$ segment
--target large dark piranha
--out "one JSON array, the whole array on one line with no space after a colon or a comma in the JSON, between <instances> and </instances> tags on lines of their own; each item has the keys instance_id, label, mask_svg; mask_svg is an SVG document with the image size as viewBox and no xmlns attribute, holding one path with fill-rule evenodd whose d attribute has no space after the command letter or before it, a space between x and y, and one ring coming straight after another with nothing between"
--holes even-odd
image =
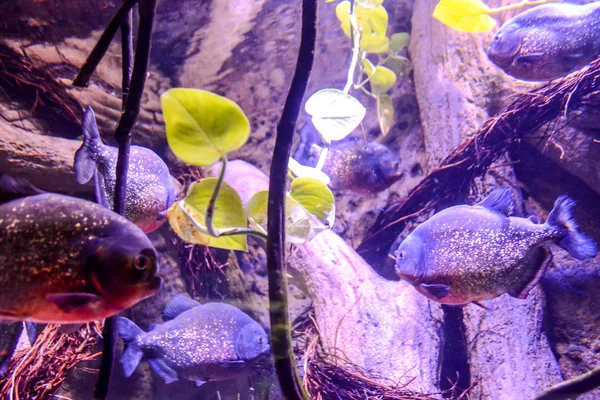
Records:
<instances>
[{"instance_id":1,"label":"large dark piranha","mask_svg":"<svg viewBox=\"0 0 600 400\"><path fill-rule=\"evenodd\" d=\"M585 66L600 55L600 1L584 5L561 3L544 4L521 13L507 22L498 30L487 51L489 59L508 74L518 79L529 81L545 81L562 77Z\"/></svg>"},{"instance_id":2,"label":"large dark piranha","mask_svg":"<svg viewBox=\"0 0 600 400\"><path fill-rule=\"evenodd\" d=\"M396 252L396 273L424 295L440 303L458 305L491 299L506 293L514 297L526 298L529 292L540 280L551 259L544 246L554 242L569 252L571 256L581 260L593 258L597 253L596 243L588 236L578 231L577 226L572 217L573 200L566 196L559 196L545 223L539 224L528 218L513 217L514 202L510 189L502 188L494 191L484 200L472 206L462 205L451 207L436 214L416 228L400 245Z\"/></svg>"},{"instance_id":3,"label":"large dark piranha","mask_svg":"<svg viewBox=\"0 0 600 400\"><path fill-rule=\"evenodd\" d=\"M158 270L156 252L150 241L141 229L125 218L95 203L63 195L48 193L19 198L0 205L0 312L0 320L25 321L48 323L81 323L106 318L119 312L156 293L161 284L161 279L156 275Z\"/></svg>"},{"instance_id":4,"label":"large dark piranha","mask_svg":"<svg viewBox=\"0 0 600 400\"><path fill-rule=\"evenodd\" d=\"M177 192L167 166L161 158L150 149L139 146L131 146L128 172L125 216L147 233L151 232L159 228L166 220L166 212L177 197ZM107 208L113 208L116 182L116 168L118 152L117 148L105 145L100 137L93 111L89 106L85 113L82 126L84 141L76 153L74 163L77 183L83 184L94 178L97 200Z\"/></svg>"}]
</instances>

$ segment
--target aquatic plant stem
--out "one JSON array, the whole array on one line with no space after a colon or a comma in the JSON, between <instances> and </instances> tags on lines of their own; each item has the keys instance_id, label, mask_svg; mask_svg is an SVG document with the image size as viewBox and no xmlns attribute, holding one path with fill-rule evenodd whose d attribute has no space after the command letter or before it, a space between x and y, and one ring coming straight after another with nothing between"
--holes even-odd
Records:
<instances>
[{"instance_id":1,"label":"aquatic plant stem","mask_svg":"<svg viewBox=\"0 0 600 400\"><path fill-rule=\"evenodd\" d=\"M588 372L560 383L545 390L536 396L534 400L564 400L572 398L592 390L600 386L600 367L597 367Z\"/></svg>"},{"instance_id":2,"label":"aquatic plant stem","mask_svg":"<svg viewBox=\"0 0 600 400\"><path fill-rule=\"evenodd\" d=\"M93 50L92 50L73 82L73 86L81 87L85 87L89 84L89 79L104 56L117 31L127 17L127 15L133 7L139 0L124 0L123 3L116 12L105 29Z\"/></svg>"},{"instance_id":3,"label":"aquatic plant stem","mask_svg":"<svg viewBox=\"0 0 600 400\"><path fill-rule=\"evenodd\" d=\"M360 33L358 29L358 25L354 11L355 0L351 0L350 12L349 16L351 28L352 52L352 56L346 84L343 90L344 93L348 93L350 89L354 83L354 73L358 62L360 43Z\"/></svg>"},{"instance_id":4,"label":"aquatic plant stem","mask_svg":"<svg viewBox=\"0 0 600 400\"><path fill-rule=\"evenodd\" d=\"M157 0L140 0L139 11L140 21L134 62L130 80L128 76L131 68L131 19L127 12L121 20L122 27L123 49L123 110L115 131L115 136L118 146L118 154L116 170L116 179L114 203L114 211L122 215L125 211L127 176L131 135L131 130L138 116L148 67L150 54L152 33ZM102 400L107 398L115 356L116 328L116 320L113 316L105 319L105 326L103 330L103 350L98 380L94 393L94 398ZM124 0L124 4L129 1Z\"/></svg>"},{"instance_id":5,"label":"aquatic plant stem","mask_svg":"<svg viewBox=\"0 0 600 400\"><path fill-rule=\"evenodd\" d=\"M224 178L224 176L227 164L227 159L226 154L223 154L221 158L222 164L218 179L208 204L207 207L205 218L208 233L212 236L218 237L219 235L214 229L213 222L215 207Z\"/></svg>"},{"instance_id":6,"label":"aquatic plant stem","mask_svg":"<svg viewBox=\"0 0 600 400\"><path fill-rule=\"evenodd\" d=\"M317 164L315 168L320 171L323 169L328 153L330 147L329 143L325 143L327 144L322 148Z\"/></svg>"},{"instance_id":7,"label":"aquatic plant stem","mask_svg":"<svg viewBox=\"0 0 600 400\"><path fill-rule=\"evenodd\" d=\"M278 126L270 172L268 201L267 242L266 252L269 290L271 336L271 347L274 358L275 368L283 395L287 400L309 400L308 396L304 390L296 369L293 353L288 307L287 281L285 255L285 207L287 171L295 127L313 64L316 38L317 0L302 0L302 29L300 46L295 71Z\"/></svg>"}]
</instances>

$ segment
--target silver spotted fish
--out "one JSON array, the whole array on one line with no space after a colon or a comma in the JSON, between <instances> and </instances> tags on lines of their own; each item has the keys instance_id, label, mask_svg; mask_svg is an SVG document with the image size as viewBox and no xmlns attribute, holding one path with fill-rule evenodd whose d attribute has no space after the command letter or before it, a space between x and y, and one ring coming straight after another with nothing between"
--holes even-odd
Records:
<instances>
[{"instance_id":1,"label":"silver spotted fish","mask_svg":"<svg viewBox=\"0 0 600 400\"><path fill-rule=\"evenodd\" d=\"M561 3L555 3L540 5L519 14L505 23L495 35L487 51L489 59L508 74L518 79L529 81L545 81L562 77L585 66L600 55L600 1L584 5Z\"/></svg>"},{"instance_id":2,"label":"silver spotted fish","mask_svg":"<svg viewBox=\"0 0 600 400\"><path fill-rule=\"evenodd\" d=\"M550 243L556 243L576 258L582 260L593 258L597 253L596 243L589 237L577 230L577 226L572 217L573 200L565 196L559 196L545 223L539 224L530 219L510 216L514 208L514 201L508 188L494 190L484 201L472 206L462 205L448 208L434 215L416 228L400 245L396 252L396 273L427 297L441 303L457 305L491 299L506 293L519 298L525 298L542 276L551 259L544 246Z\"/></svg>"},{"instance_id":3,"label":"silver spotted fish","mask_svg":"<svg viewBox=\"0 0 600 400\"><path fill-rule=\"evenodd\" d=\"M166 211L177 198L177 192L167 166L159 156L150 149L139 146L131 146L130 151L127 179L127 187L125 217L132 221L146 233L156 230L166 221ZM99 135L93 110L89 106L85 113L82 126L84 140L82 145L75 154L75 171L77 183L84 184L94 177L96 189L96 197L100 203L112 209L114 204L114 197L116 182L116 169L118 149L104 144Z\"/></svg>"},{"instance_id":4,"label":"silver spotted fish","mask_svg":"<svg viewBox=\"0 0 600 400\"><path fill-rule=\"evenodd\" d=\"M118 319L117 330L127 347L120 360L125 374L128 378L134 372L144 355L152 368L167 384L182 378L195 381L198 386L207 381L225 380L245 371L256 360L269 353L270 349L266 333L259 324L242 311L233 306L221 303L213 303L201 304L183 295L176 295L163 311L163 319L168 321L158 325L148 332L143 331L131 321L122 317Z\"/></svg>"},{"instance_id":5,"label":"silver spotted fish","mask_svg":"<svg viewBox=\"0 0 600 400\"><path fill-rule=\"evenodd\" d=\"M157 275L156 251L144 233L130 221L98 204L77 198L55 194L41 194L13 200L0 205L0 293L0 319L49 323L80 323L102 319L117 313L156 293L162 282Z\"/></svg>"}]
</instances>

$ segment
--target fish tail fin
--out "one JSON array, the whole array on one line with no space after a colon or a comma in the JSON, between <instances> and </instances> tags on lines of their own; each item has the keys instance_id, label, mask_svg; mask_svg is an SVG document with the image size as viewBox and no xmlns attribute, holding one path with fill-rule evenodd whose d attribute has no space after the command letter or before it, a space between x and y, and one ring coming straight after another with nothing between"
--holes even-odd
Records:
<instances>
[{"instance_id":1,"label":"fish tail fin","mask_svg":"<svg viewBox=\"0 0 600 400\"><path fill-rule=\"evenodd\" d=\"M127 347L123 353L120 360L125 376L127 377L131 376L142 359L143 353L141 347L136 343L136 339L141 335L144 334L144 331L127 318L119 317L117 321L117 330L124 343Z\"/></svg>"},{"instance_id":2,"label":"fish tail fin","mask_svg":"<svg viewBox=\"0 0 600 400\"><path fill-rule=\"evenodd\" d=\"M94 113L91 107L87 107L84 115L82 124L83 142L81 146L75 154L74 165L76 180L79 184L87 183L93 176L96 169L95 153L95 149L101 141L98 130Z\"/></svg>"},{"instance_id":3,"label":"fish tail fin","mask_svg":"<svg viewBox=\"0 0 600 400\"><path fill-rule=\"evenodd\" d=\"M570 253L575 259L584 260L594 258L598 253L597 245L592 238L578 230L578 226L573 216L573 208L576 202L566 195L561 195L556 200L553 208L549 214L546 224L550 226L562 228L567 230L567 235L557 244Z\"/></svg>"}]
</instances>

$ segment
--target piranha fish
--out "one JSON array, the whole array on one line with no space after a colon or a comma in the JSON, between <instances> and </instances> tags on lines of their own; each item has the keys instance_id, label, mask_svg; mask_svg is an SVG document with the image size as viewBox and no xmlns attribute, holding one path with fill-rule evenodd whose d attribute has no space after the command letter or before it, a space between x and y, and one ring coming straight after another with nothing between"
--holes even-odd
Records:
<instances>
[{"instance_id":1,"label":"piranha fish","mask_svg":"<svg viewBox=\"0 0 600 400\"><path fill-rule=\"evenodd\" d=\"M201 304L183 295L176 295L163 310L163 319L167 321L154 327L151 331L145 332L131 321L126 318L120 317L117 322L117 330L127 347L120 360L126 377L130 377L145 354L150 367L168 384L182 378L194 381L198 387L207 381L225 380L246 370L256 360L269 353L270 349L266 333L258 323L236 307L221 303L211 303Z\"/></svg>"},{"instance_id":2,"label":"piranha fish","mask_svg":"<svg viewBox=\"0 0 600 400\"><path fill-rule=\"evenodd\" d=\"M413 230L400 245L396 252L396 273L428 298L444 304L459 305L491 299L506 293L517 298L526 298L529 292L541 279L551 259L544 246L550 243L556 243L577 259L582 260L594 258L597 253L596 243L589 237L579 231L572 216L573 200L566 196L558 197L545 223L536 223L533 218L511 217L515 204L509 188L495 189L485 200L472 206L462 205L451 207L436 214Z\"/></svg>"},{"instance_id":3,"label":"piranha fish","mask_svg":"<svg viewBox=\"0 0 600 400\"><path fill-rule=\"evenodd\" d=\"M47 193L16 199L0 205L0 319L11 321L25 321L47 323L82 323L105 318L117 313L156 293L161 285L161 280L157 275L156 251L144 233L130 221L96 203L63 195Z\"/></svg>"},{"instance_id":4,"label":"piranha fish","mask_svg":"<svg viewBox=\"0 0 600 400\"><path fill-rule=\"evenodd\" d=\"M487 51L489 59L506 73L518 79L529 81L545 81L562 77L585 66L600 55L600 1L584 5L561 3L555 3L540 5L519 14L504 24L495 35Z\"/></svg>"},{"instance_id":5,"label":"piranha fish","mask_svg":"<svg viewBox=\"0 0 600 400\"><path fill-rule=\"evenodd\" d=\"M384 145L373 141L366 141L358 139L350 139L340 142L333 143L329 149L323 170L331 180L329 186L336 191L364 194L376 193L386 189L404 176L400 160L397 155ZM301 140L293 158L305 165L316 165L321 149L316 143L320 138L311 126L305 125L300 132Z\"/></svg>"},{"instance_id":6,"label":"piranha fish","mask_svg":"<svg viewBox=\"0 0 600 400\"><path fill-rule=\"evenodd\" d=\"M125 217L132 221L146 233L156 230L166 221L166 212L177 197L177 192L167 166L159 156L150 149L139 146L131 146L130 150L126 198ZM118 152L117 148L105 145L101 140L92 108L88 107L84 115L82 126L84 139L81 147L76 151L74 164L77 183L84 184L94 177L96 190L96 197L103 206L113 209L116 180L116 168Z\"/></svg>"}]
</instances>

